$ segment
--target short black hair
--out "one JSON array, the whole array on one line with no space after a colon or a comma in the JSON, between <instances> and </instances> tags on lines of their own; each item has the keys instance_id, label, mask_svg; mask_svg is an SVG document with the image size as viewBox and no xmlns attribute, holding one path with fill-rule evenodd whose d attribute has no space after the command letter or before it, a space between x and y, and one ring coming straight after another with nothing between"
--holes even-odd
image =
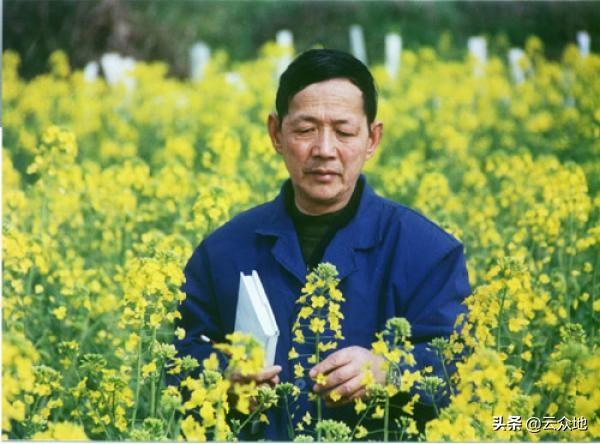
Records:
<instances>
[{"instance_id":1,"label":"short black hair","mask_svg":"<svg viewBox=\"0 0 600 444\"><path fill-rule=\"evenodd\" d=\"M280 77L276 98L276 108L280 125L288 111L289 103L298 92L311 84L335 78L344 78L349 80L362 91L363 99L363 107L369 126L375 119L377 111L377 93L373 77L368 68L360 61L347 52L331 49L311 49L300 54L287 68Z\"/></svg>"}]
</instances>

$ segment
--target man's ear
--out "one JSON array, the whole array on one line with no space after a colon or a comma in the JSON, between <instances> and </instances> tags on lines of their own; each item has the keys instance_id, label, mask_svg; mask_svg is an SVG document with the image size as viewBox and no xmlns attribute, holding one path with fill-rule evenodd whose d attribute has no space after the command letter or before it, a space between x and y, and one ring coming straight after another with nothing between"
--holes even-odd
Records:
<instances>
[{"instance_id":1,"label":"man's ear","mask_svg":"<svg viewBox=\"0 0 600 444\"><path fill-rule=\"evenodd\" d=\"M379 121L375 121L371 123L367 149L366 154L366 159L370 159L372 157L380 142L383 134L383 122Z\"/></svg>"},{"instance_id":2,"label":"man's ear","mask_svg":"<svg viewBox=\"0 0 600 444\"><path fill-rule=\"evenodd\" d=\"M276 151L281 154L282 150L280 123L279 119L276 113L269 113L267 125L270 138L273 146Z\"/></svg>"}]
</instances>

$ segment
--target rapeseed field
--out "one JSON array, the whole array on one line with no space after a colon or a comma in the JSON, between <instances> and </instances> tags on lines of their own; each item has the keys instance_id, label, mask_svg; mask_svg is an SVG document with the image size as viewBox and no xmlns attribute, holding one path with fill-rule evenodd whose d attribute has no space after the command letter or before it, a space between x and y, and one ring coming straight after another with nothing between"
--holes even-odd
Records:
<instances>
[{"instance_id":1,"label":"rapeseed field","mask_svg":"<svg viewBox=\"0 0 600 444\"><path fill-rule=\"evenodd\" d=\"M133 85L109 85L102 79L87 81L81 71L72 70L64 52L51 55L48 73L26 81L18 76L19 56L8 51L3 54L3 254L2 431L4 439L229 440L254 421L266 421L268 408L283 408L299 391L291 383L272 389L230 380L228 370L249 374L262 366L262 352L251 339L236 334L218 348L231 357L231 368L222 372L214 355L203 363L175 356L171 338L187 334L174 329L185 263L203 237L244 209L274 198L288 173L271 146L265 127L267 114L273 110L280 50L270 43L253 61L236 63L220 52L213 57L200 82L170 78L162 63L139 63L131 74ZM526 78L522 83L512 82L507 61L493 56L478 75L474 59L444 60L432 48L404 51L399 76L391 80L382 65L373 67L380 94L379 118L385 125L382 145L366 167L365 176L381 195L417 209L464 242L473 292L460 334L431 342L442 362L456 365L457 372L441 380L424 372L404 373L401 385L372 386L369 397L354 404L358 414L380 421L386 438L449 441L531 440L588 441L600 437L600 354L598 342L600 230L600 59L596 53L582 59L576 47L568 45L559 61L545 59L541 40L529 38L522 65ZM344 325L338 309L346 296L338 291L335 268L325 263L311 274L301 296L302 312L316 338L315 358L337 344L319 342L318 335L326 321L342 334ZM445 390L451 400L421 434L411 417L414 396L399 417L390 416L389 402L399 391L413 393L415 387L427 391ZM367 440L372 430L305 416L289 439ZM392 319L372 347L392 366L411 362L410 327L403 319ZM165 385L166 373L192 374L202 364L200 376L184 378L180 387ZM294 327L298 342L303 331Z\"/></svg>"}]
</instances>

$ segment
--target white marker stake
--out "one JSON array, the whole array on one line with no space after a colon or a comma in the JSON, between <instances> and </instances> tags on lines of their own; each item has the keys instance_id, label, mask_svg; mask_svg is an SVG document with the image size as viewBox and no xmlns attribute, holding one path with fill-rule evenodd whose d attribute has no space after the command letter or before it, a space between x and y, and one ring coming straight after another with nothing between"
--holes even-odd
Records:
<instances>
[{"instance_id":1,"label":"white marker stake","mask_svg":"<svg viewBox=\"0 0 600 444\"><path fill-rule=\"evenodd\" d=\"M135 59L128 57L123 58L117 53L106 53L101 58L100 62L103 72L108 84L112 86L116 85L122 82L126 85L127 88L130 92L135 86L135 79L132 78L130 74L135 66Z\"/></svg>"},{"instance_id":2,"label":"white marker stake","mask_svg":"<svg viewBox=\"0 0 600 444\"><path fill-rule=\"evenodd\" d=\"M92 82L96 80L98 76L99 70L99 66L97 62L96 61L92 61L87 63L83 70L84 80L88 82Z\"/></svg>"},{"instance_id":3,"label":"white marker stake","mask_svg":"<svg viewBox=\"0 0 600 444\"><path fill-rule=\"evenodd\" d=\"M525 74L521 65L520 66L520 61L524 58L525 54L523 50L519 48L511 48L508 52L508 57L511 73L512 78L515 83L519 84L523 82L525 78Z\"/></svg>"},{"instance_id":4,"label":"white marker stake","mask_svg":"<svg viewBox=\"0 0 600 444\"><path fill-rule=\"evenodd\" d=\"M135 87L135 80L130 74L135 67L136 62L134 58L130 57L126 57L121 59L123 76L122 74L121 79L125 84L129 92Z\"/></svg>"},{"instance_id":5,"label":"white marker stake","mask_svg":"<svg viewBox=\"0 0 600 444\"><path fill-rule=\"evenodd\" d=\"M293 36L290 30L279 30L276 35L276 39L277 45L284 49L284 53L279 59L277 63L277 75L280 76L285 70L292 60L293 48Z\"/></svg>"},{"instance_id":6,"label":"white marker stake","mask_svg":"<svg viewBox=\"0 0 600 444\"><path fill-rule=\"evenodd\" d=\"M474 73L477 77L483 74L483 69L487 61L487 46L485 38L481 37L470 37L468 40L468 51L476 60L474 69Z\"/></svg>"},{"instance_id":7,"label":"white marker stake","mask_svg":"<svg viewBox=\"0 0 600 444\"><path fill-rule=\"evenodd\" d=\"M279 46L286 47L292 47L293 45L293 36L290 30L281 30L277 32L276 37L276 41Z\"/></svg>"},{"instance_id":8,"label":"white marker stake","mask_svg":"<svg viewBox=\"0 0 600 444\"><path fill-rule=\"evenodd\" d=\"M206 66L210 60L210 47L203 42L197 42L191 47L189 52L190 58L190 78L194 81L198 81L202 79Z\"/></svg>"},{"instance_id":9,"label":"white marker stake","mask_svg":"<svg viewBox=\"0 0 600 444\"><path fill-rule=\"evenodd\" d=\"M101 64L103 73L106 80L109 85L113 85L117 83L121 75L121 64L120 62L121 58L119 54L115 53L107 53L101 56Z\"/></svg>"},{"instance_id":10,"label":"white marker stake","mask_svg":"<svg viewBox=\"0 0 600 444\"><path fill-rule=\"evenodd\" d=\"M367 58L364 35L361 25L352 25L349 30L350 34L351 52L357 59L361 61L366 65L367 63Z\"/></svg>"},{"instance_id":11,"label":"white marker stake","mask_svg":"<svg viewBox=\"0 0 600 444\"><path fill-rule=\"evenodd\" d=\"M577 40L580 53L581 57L584 58L588 56L590 52L590 46L591 40L589 34L585 31L581 31L577 32Z\"/></svg>"},{"instance_id":12,"label":"white marker stake","mask_svg":"<svg viewBox=\"0 0 600 444\"><path fill-rule=\"evenodd\" d=\"M386 60L385 65L389 75L391 79L395 79L399 71L401 61L402 45L402 40L400 35L395 33L391 33L386 35L385 40L385 50Z\"/></svg>"}]
</instances>

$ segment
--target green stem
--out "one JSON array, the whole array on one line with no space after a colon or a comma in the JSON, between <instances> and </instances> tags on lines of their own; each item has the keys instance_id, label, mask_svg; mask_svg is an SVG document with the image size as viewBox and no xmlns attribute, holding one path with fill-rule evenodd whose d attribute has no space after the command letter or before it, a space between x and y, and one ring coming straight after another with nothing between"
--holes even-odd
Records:
<instances>
[{"instance_id":1,"label":"green stem","mask_svg":"<svg viewBox=\"0 0 600 444\"><path fill-rule=\"evenodd\" d=\"M136 374L135 400L131 420L130 431L132 431L135 425L140 393L141 383L140 379L141 379L142 353L142 339L143 327L141 327L139 332L138 349L138 358Z\"/></svg>"},{"instance_id":2,"label":"green stem","mask_svg":"<svg viewBox=\"0 0 600 444\"><path fill-rule=\"evenodd\" d=\"M156 416L157 386L158 378L152 375L151 382L151 394L150 399L151 403L150 408L150 413L151 417L156 417ZM152 334L151 349L156 341L156 327L152 330Z\"/></svg>"},{"instance_id":3,"label":"green stem","mask_svg":"<svg viewBox=\"0 0 600 444\"><path fill-rule=\"evenodd\" d=\"M119 254L120 258L120 264L124 264L128 245L129 241L129 230L126 229L127 225L127 218L126 216L121 229L120 244L120 250Z\"/></svg>"},{"instance_id":4,"label":"green stem","mask_svg":"<svg viewBox=\"0 0 600 444\"><path fill-rule=\"evenodd\" d=\"M500 337L502 322L502 317L504 308L504 304L506 295L506 289L503 289L500 304L499 312L497 320L496 341L496 351L499 352L500 350Z\"/></svg>"},{"instance_id":5,"label":"green stem","mask_svg":"<svg viewBox=\"0 0 600 444\"><path fill-rule=\"evenodd\" d=\"M443 355L440 351L439 356L442 365L442 369L444 374L444 376L448 385L449 390L452 395L456 395L456 392L452 384L448 373L445 364Z\"/></svg>"},{"instance_id":6,"label":"green stem","mask_svg":"<svg viewBox=\"0 0 600 444\"><path fill-rule=\"evenodd\" d=\"M175 440L179 439L180 429L181 425L181 421L175 421L174 423L174 427L173 440Z\"/></svg>"},{"instance_id":7,"label":"green stem","mask_svg":"<svg viewBox=\"0 0 600 444\"><path fill-rule=\"evenodd\" d=\"M240 433L241 431L246 425L248 423L259 413L262 413L262 406L263 405L259 406L244 420L236 431L235 433L236 435Z\"/></svg>"},{"instance_id":8,"label":"green stem","mask_svg":"<svg viewBox=\"0 0 600 444\"><path fill-rule=\"evenodd\" d=\"M322 400L319 395L317 398L317 425L322 421ZM316 350L315 354L317 365L320 361L320 357L319 344L320 337L318 331L316 334ZM321 427L317 431L317 441L321 441L322 436Z\"/></svg>"},{"instance_id":9,"label":"green stem","mask_svg":"<svg viewBox=\"0 0 600 444\"><path fill-rule=\"evenodd\" d=\"M99 315L94 322L90 326L89 322L90 318L88 311L82 332L78 341L81 346L83 346L88 337L92 335L92 334L98 327L102 326L105 321L105 315Z\"/></svg>"},{"instance_id":10,"label":"green stem","mask_svg":"<svg viewBox=\"0 0 600 444\"><path fill-rule=\"evenodd\" d=\"M115 414L115 393L113 390L111 400L111 417L114 424Z\"/></svg>"},{"instance_id":11,"label":"green stem","mask_svg":"<svg viewBox=\"0 0 600 444\"><path fill-rule=\"evenodd\" d=\"M567 253L566 265L566 269L564 270L565 286L565 298L567 319L570 323L571 319L572 304L572 298L569 289L569 279L571 279L570 272L572 265L573 259L573 255ZM567 243L570 244L572 240L573 226L573 216L570 212L567 223L568 228L567 231Z\"/></svg>"},{"instance_id":12,"label":"green stem","mask_svg":"<svg viewBox=\"0 0 600 444\"><path fill-rule=\"evenodd\" d=\"M286 394L284 397L285 408L287 415L289 424L288 425L288 438L292 441L294 440L295 436L292 420L291 415L289 408L288 396Z\"/></svg>"},{"instance_id":13,"label":"green stem","mask_svg":"<svg viewBox=\"0 0 600 444\"><path fill-rule=\"evenodd\" d=\"M32 265L29 270L26 283L25 294L26 296L30 296L32 292L33 286L33 282L35 277L36 271L36 266ZM23 334L28 338L27 331L27 325L26 318L24 315L21 319L22 323ZM18 298L23 308L25 303L22 302L22 298ZM5 329L7 324L5 320Z\"/></svg>"},{"instance_id":14,"label":"green stem","mask_svg":"<svg viewBox=\"0 0 600 444\"><path fill-rule=\"evenodd\" d=\"M593 272L591 290L591 304L592 308L596 298L596 280L598 267L600 266L600 254L598 251L593 265ZM595 321L591 323L591 330L592 334L591 337L595 337L596 324L595 320L596 316L596 312L592 311L592 320Z\"/></svg>"},{"instance_id":15,"label":"green stem","mask_svg":"<svg viewBox=\"0 0 600 444\"><path fill-rule=\"evenodd\" d=\"M28 274L26 287L25 290L25 294L29 296L32 292L33 285L33 281L35 277L36 269L34 265L32 265L29 270Z\"/></svg>"},{"instance_id":16,"label":"green stem","mask_svg":"<svg viewBox=\"0 0 600 444\"><path fill-rule=\"evenodd\" d=\"M384 411L384 436L383 440L387 442L388 440L389 442L389 413L390 409L389 402L389 397L386 393Z\"/></svg>"},{"instance_id":17,"label":"green stem","mask_svg":"<svg viewBox=\"0 0 600 444\"><path fill-rule=\"evenodd\" d=\"M159 379L153 376L151 378L151 386L150 403L151 401L150 410L150 417L155 418L156 416L157 403L156 396L156 391L157 379Z\"/></svg>"},{"instance_id":18,"label":"green stem","mask_svg":"<svg viewBox=\"0 0 600 444\"><path fill-rule=\"evenodd\" d=\"M175 410L174 408L171 412L167 425L167 438L169 435L169 431L170 433L171 429L173 422L175 414ZM178 438L176 436L172 436L172 439L175 440Z\"/></svg>"},{"instance_id":19,"label":"green stem","mask_svg":"<svg viewBox=\"0 0 600 444\"><path fill-rule=\"evenodd\" d=\"M365 418L368 413L369 413L373 406L373 402L372 399L369 403L369 405L365 408L364 412L355 425L352 431L351 435L353 438L358 428L361 424Z\"/></svg>"},{"instance_id":20,"label":"green stem","mask_svg":"<svg viewBox=\"0 0 600 444\"><path fill-rule=\"evenodd\" d=\"M42 397L36 396L36 398L32 405L31 409L27 409L29 410L29 415L27 415L27 421L30 429L32 425L32 419L35 413L37 412L41 398Z\"/></svg>"},{"instance_id":21,"label":"green stem","mask_svg":"<svg viewBox=\"0 0 600 444\"><path fill-rule=\"evenodd\" d=\"M162 361L161 367L157 377L157 381L158 387L160 390L161 384L161 382L165 380L164 379L166 374L165 366L166 368L166 361ZM162 392L158 389L156 397L156 402L157 410L159 410L159 408L161 401L161 396Z\"/></svg>"},{"instance_id":22,"label":"green stem","mask_svg":"<svg viewBox=\"0 0 600 444\"><path fill-rule=\"evenodd\" d=\"M431 394L432 402L436 416L436 417L439 416L439 410L437 406L437 404L435 400L435 396L433 393Z\"/></svg>"}]
</instances>

